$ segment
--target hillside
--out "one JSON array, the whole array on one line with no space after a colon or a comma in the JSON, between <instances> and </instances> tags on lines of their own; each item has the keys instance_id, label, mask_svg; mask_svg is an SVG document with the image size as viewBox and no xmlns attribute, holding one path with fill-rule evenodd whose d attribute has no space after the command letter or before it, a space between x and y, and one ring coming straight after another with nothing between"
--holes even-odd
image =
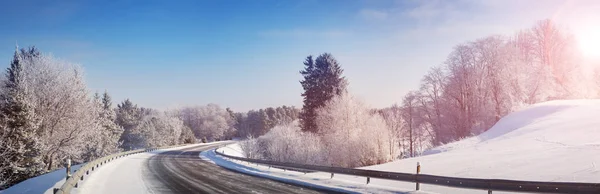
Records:
<instances>
[{"instance_id":1,"label":"hillside","mask_svg":"<svg viewBox=\"0 0 600 194\"><path fill-rule=\"evenodd\" d=\"M600 163L600 100L564 100L547 102L534 105L523 110L512 113L504 117L488 131L477 136L435 148L426 152L425 156L417 157L374 166L364 167L368 169L414 173L417 162L422 164L422 173L427 174L463 177L509 179L547 181L584 182L598 182L597 178L600 173L599 167Z\"/></svg>"}]
</instances>

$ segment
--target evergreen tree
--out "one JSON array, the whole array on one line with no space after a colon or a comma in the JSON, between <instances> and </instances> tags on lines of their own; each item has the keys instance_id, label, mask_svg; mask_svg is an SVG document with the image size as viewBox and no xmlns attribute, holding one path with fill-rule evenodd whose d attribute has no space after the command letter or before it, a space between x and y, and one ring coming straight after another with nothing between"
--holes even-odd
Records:
<instances>
[{"instance_id":1,"label":"evergreen tree","mask_svg":"<svg viewBox=\"0 0 600 194\"><path fill-rule=\"evenodd\" d=\"M5 157L0 164L0 178L6 179L6 185L0 185L0 189L19 182L31 177L36 176L44 172L44 164L41 158L41 145L36 136L38 126L38 122L34 114L33 108L30 103L26 99L26 92L23 77L23 72L25 61L34 57L39 56L39 52L33 47L28 50L22 49L21 52L15 51L14 58L6 72L7 79L4 83L4 87L5 92L0 95L1 100L0 111L2 113L1 122L3 142L4 145L0 147L0 153L5 153Z\"/></svg>"},{"instance_id":2,"label":"evergreen tree","mask_svg":"<svg viewBox=\"0 0 600 194\"><path fill-rule=\"evenodd\" d=\"M135 105L128 99L127 99L117 106L116 115L116 123L123 128L123 132L121 136L119 141L122 142L121 147L126 150L130 150L135 148L143 140L139 135L139 133L135 132L137 126L142 119L144 113L149 111L144 109L139 108Z\"/></svg>"},{"instance_id":3,"label":"evergreen tree","mask_svg":"<svg viewBox=\"0 0 600 194\"><path fill-rule=\"evenodd\" d=\"M111 98L107 91L105 91L102 96L101 100L98 100L100 107L98 120L101 126L101 135L102 139L101 146L101 150L98 156L103 156L118 152L121 150L119 148L120 144L119 140L123 132L123 128L122 128L116 124L116 113L112 107L112 103Z\"/></svg>"},{"instance_id":4,"label":"evergreen tree","mask_svg":"<svg viewBox=\"0 0 600 194\"><path fill-rule=\"evenodd\" d=\"M305 92L302 94L304 103L300 117L300 123L303 131L316 132L318 131L317 126L315 121L316 117L316 110L324 106L326 102L335 96L340 94L346 91L347 81L342 75L343 71L339 64L332 55L328 53L324 53L313 60L312 56L308 56L304 62L305 68L300 72L305 79L300 82Z\"/></svg>"},{"instance_id":5,"label":"evergreen tree","mask_svg":"<svg viewBox=\"0 0 600 194\"><path fill-rule=\"evenodd\" d=\"M103 95L102 100L104 110L112 110L112 100L110 96L106 90Z\"/></svg>"}]
</instances>

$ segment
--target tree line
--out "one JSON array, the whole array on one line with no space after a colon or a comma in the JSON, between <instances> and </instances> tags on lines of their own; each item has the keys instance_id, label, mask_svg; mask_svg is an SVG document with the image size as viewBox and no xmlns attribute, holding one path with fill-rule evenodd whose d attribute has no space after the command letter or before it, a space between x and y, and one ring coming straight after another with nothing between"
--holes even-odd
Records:
<instances>
[{"instance_id":1,"label":"tree line","mask_svg":"<svg viewBox=\"0 0 600 194\"><path fill-rule=\"evenodd\" d=\"M399 158L419 156L425 149L476 135L486 131L504 116L529 105L550 100L582 98L598 98L600 94L600 66L590 68L584 64L576 42L571 34L550 20L541 20L530 28L521 30L510 36L495 35L456 45L442 64L432 67L422 79L419 88L408 92L399 103L383 109L376 109L368 107L346 89L348 82L341 67L331 54L325 53L313 60L312 56L307 57L302 71L303 79L300 83L305 91L302 95L304 104L299 116L299 124L276 126L263 136L242 142L241 146L248 157L288 162L353 167L377 164Z\"/></svg>"},{"instance_id":2,"label":"tree line","mask_svg":"<svg viewBox=\"0 0 600 194\"><path fill-rule=\"evenodd\" d=\"M0 190L32 177L64 167L66 159L71 159L75 164L82 163L110 154L129 150L187 143L205 142L228 139L235 137L258 136L263 134L275 125L289 123L296 119L299 111L295 108L286 106L262 109L245 113L235 113L228 108L222 108L214 103L201 106L191 106L165 111L140 107L128 99L114 106L109 92L99 93L90 93L84 81L82 67L41 52L34 47L15 49L12 61L0 80Z\"/></svg>"}]
</instances>

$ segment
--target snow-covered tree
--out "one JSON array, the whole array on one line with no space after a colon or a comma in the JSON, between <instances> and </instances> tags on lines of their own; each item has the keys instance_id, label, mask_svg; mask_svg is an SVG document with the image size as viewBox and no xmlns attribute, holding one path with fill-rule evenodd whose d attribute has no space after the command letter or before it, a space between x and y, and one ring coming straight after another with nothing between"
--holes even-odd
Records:
<instances>
[{"instance_id":1,"label":"snow-covered tree","mask_svg":"<svg viewBox=\"0 0 600 194\"><path fill-rule=\"evenodd\" d=\"M180 144L179 140L182 132L185 128L182 121L175 114L167 112L152 110L149 115L144 116L139 125L137 125L135 130L142 139L140 147L144 147L146 148Z\"/></svg>"},{"instance_id":2,"label":"snow-covered tree","mask_svg":"<svg viewBox=\"0 0 600 194\"><path fill-rule=\"evenodd\" d=\"M334 96L339 95L346 91L347 84L347 80L342 76L343 70L334 57L330 53L325 53L318 56L314 62L312 56L307 57L304 63L305 67L300 73L304 76L304 80L300 81L305 93L302 93L304 105L300 114L300 124L303 131L318 132L316 121L316 110L324 106L326 102L333 98Z\"/></svg>"},{"instance_id":3,"label":"snow-covered tree","mask_svg":"<svg viewBox=\"0 0 600 194\"><path fill-rule=\"evenodd\" d=\"M37 176L44 171L44 163L41 159L42 153L42 145L37 135L40 123L33 110L33 106L27 97L27 83L25 75L25 66L29 65L26 61L30 61L39 56L39 52L33 47L26 50L16 50L12 61L6 72L6 79L2 86L3 91L0 96L0 111L1 115L0 120L0 181L0 189L4 188L33 176Z\"/></svg>"},{"instance_id":4,"label":"snow-covered tree","mask_svg":"<svg viewBox=\"0 0 600 194\"><path fill-rule=\"evenodd\" d=\"M61 166L65 159L70 158L77 162L83 162L82 157L86 144L91 143L84 140L94 131L98 129L98 125L95 121L97 117L93 100L90 95L83 80L83 73L79 66L65 61L60 60L46 54L42 54L37 57L34 57L30 60L25 60L24 76L27 87L26 96L27 101L31 102L36 116L40 122L37 134L43 144L42 155L47 170L51 170Z\"/></svg>"},{"instance_id":5,"label":"snow-covered tree","mask_svg":"<svg viewBox=\"0 0 600 194\"><path fill-rule=\"evenodd\" d=\"M86 151L84 154L84 160L87 161L121 151L121 143L119 140L123 132L123 129L115 123L116 118L116 114L112 106L111 96L105 91L101 97L97 92L94 97L95 109L93 110L97 112L96 121L98 125L98 129L92 132L87 141L92 142L86 147Z\"/></svg>"},{"instance_id":6,"label":"snow-covered tree","mask_svg":"<svg viewBox=\"0 0 600 194\"><path fill-rule=\"evenodd\" d=\"M215 104L209 104L205 106L185 107L179 110L179 118L184 121L182 122L193 131L196 138L200 139L205 138L212 141L222 139L226 139L231 138L232 135L236 133L234 126L236 121L234 119L228 111Z\"/></svg>"},{"instance_id":7,"label":"snow-covered tree","mask_svg":"<svg viewBox=\"0 0 600 194\"><path fill-rule=\"evenodd\" d=\"M394 156L389 155L390 152L388 143L390 138L394 138L394 134L391 134L381 116L373 111L364 104L361 100L357 99L344 91L341 95L336 96L326 103L326 105L317 111L317 123L324 145L324 151L330 163L335 166L348 167L353 167L383 163L391 160Z\"/></svg>"},{"instance_id":8,"label":"snow-covered tree","mask_svg":"<svg viewBox=\"0 0 600 194\"><path fill-rule=\"evenodd\" d=\"M137 126L141 121L144 116L144 111L136 105L132 103L129 99L127 99L121 103L117 105L116 114L116 119L115 123L119 125L124 130L120 137L119 141L122 142L121 147L125 150L131 150L136 148L141 145L143 140L138 131L135 131Z\"/></svg>"}]
</instances>

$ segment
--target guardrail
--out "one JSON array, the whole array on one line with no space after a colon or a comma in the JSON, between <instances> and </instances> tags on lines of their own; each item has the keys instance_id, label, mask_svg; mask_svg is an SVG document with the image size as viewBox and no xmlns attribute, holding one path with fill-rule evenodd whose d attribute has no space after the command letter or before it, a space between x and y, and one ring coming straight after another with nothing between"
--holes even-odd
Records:
<instances>
[{"instance_id":1,"label":"guardrail","mask_svg":"<svg viewBox=\"0 0 600 194\"><path fill-rule=\"evenodd\" d=\"M169 148L183 146L187 144L182 144L184 145L180 145L166 146L157 148L141 149L117 153L96 159L92 161L87 163L76 171L73 175L66 180L60 188L54 188L54 194L70 194L72 189L79 187L79 180L83 181L85 175L89 175L91 172L100 167L100 166L118 158L124 157L129 155L152 151L160 149L165 149Z\"/></svg>"},{"instance_id":2,"label":"guardrail","mask_svg":"<svg viewBox=\"0 0 600 194\"><path fill-rule=\"evenodd\" d=\"M450 177L422 174L416 174L392 172L335 167L300 164L253 159L227 155L222 152L215 151L217 154L227 158L279 168L303 172L318 171L331 173L331 179L336 173L341 174L367 177L367 185L370 181L370 178L376 178L416 183L417 191L420 183L468 189L476 189L487 190L489 194L493 191L527 192L540 193L600 193L600 183L582 183L560 182L516 181L518 180L490 179L482 179L468 178Z\"/></svg>"}]
</instances>

